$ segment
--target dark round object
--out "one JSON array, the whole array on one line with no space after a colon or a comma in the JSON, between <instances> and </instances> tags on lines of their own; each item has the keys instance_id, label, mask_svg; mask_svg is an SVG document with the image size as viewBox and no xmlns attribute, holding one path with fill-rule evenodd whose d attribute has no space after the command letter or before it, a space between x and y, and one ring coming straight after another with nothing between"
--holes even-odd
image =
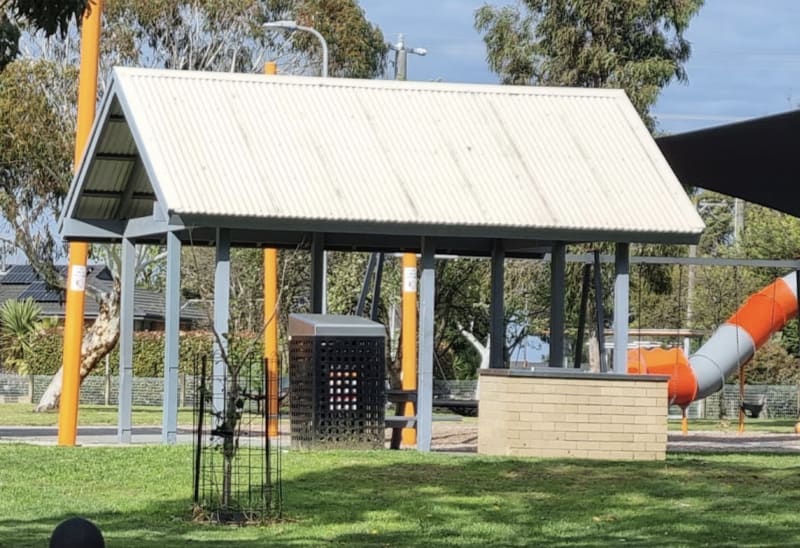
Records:
<instances>
[{"instance_id":1,"label":"dark round object","mask_svg":"<svg viewBox=\"0 0 800 548\"><path fill-rule=\"evenodd\" d=\"M104 538L99 528L92 522L83 518L75 517L66 520L60 523L54 530L50 539L49 548L105 548Z\"/></svg>"}]
</instances>

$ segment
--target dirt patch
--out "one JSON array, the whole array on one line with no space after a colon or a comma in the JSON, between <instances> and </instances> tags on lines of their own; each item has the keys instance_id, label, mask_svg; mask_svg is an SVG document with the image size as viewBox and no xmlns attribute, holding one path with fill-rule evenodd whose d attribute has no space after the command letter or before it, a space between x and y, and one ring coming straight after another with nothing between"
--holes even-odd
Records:
<instances>
[{"instance_id":1,"label":"dirt patch","mask_svg":"<svg viewBox=\"0 0 800 548\"><path fill-rule=\"evenodd\" d=\"M432 427L432 434L431 449L435 451L477 453L478 437L478 429L476 421L461 421L457 420L449 421L434 421ZM391 437L392 429L386 429L386 446L389 447L388 443Z\"/></svg>"}]
</instances>

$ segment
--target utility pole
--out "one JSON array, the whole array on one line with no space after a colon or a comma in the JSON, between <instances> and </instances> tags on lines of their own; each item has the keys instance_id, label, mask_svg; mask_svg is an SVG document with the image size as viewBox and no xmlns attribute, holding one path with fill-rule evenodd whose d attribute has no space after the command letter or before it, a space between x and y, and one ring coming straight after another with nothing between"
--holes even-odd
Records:
<instances>
[{"instance_id":1,"label":"utility pole","mask_svg":"<svg viewBox=\"0 0 800 548\"><path fill-rule=\"evenodd\" d=\"M734 242L737 248L741 247L745 220L745 204L743 199L739 198L734 198Z\"/></svg>"}]
</instances>

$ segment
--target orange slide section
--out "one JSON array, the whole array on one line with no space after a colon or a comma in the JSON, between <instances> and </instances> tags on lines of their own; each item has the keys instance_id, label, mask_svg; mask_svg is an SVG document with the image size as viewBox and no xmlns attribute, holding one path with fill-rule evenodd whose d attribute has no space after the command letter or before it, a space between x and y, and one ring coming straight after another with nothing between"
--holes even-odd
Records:
<instances>
[{"instance_id":1,"label":"orange slide section","mask_svg":"<svg viewBox=\"0 0 800 548\"><path fill-rule=\"evenodd\" d=\"M681 349L668 349L657 348L653 349L633 349L628 351L628 373L633 374L641 374L664 375L671 377L668 383L669 402L683 407L694 401L697 391L697 383L695 375L688 362L686 357Z\"/></svg>"},{"instance_id":2,"label":"orange slide section","mask_svg":"<svg viewBox=\"0 0 800 548\"><path fill-rule=\"evenodd\" d=\"M756 348L760 348L769 338L774 333L782 329L786 322L797 314L798 305L796 295L783 278L777 280L752 296L728 319L726 323L740 326L751 336Z\"/></svg>"}]
</instances>

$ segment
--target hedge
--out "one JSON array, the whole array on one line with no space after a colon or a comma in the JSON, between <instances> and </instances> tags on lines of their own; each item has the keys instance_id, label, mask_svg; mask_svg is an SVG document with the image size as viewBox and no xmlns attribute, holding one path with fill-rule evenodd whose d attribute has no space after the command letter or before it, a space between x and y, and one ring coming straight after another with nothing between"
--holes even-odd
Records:
<instances>
[{"instance_id":1,"label":"hedge","mask_svg":"<svg viewBox=\"0 0 800 548\"><path fill-rule=\"evenodd\" d=\"M138 377L155 377L163 375L164 349L164 333L153 331L134 332L133 365L134 375ZM49 375L54 374L61 365L63 345L63 329L56 328L47 331L35 337L29 363L30 373L34 374ZM213 336L209 331L187 331L180 333L179 364L179 371L191 374L197 369L203 356L211 357ZM237 335L232 342L233 356L253 348L249 353L255 360L260 358L260 344L254 334ZM110 370L114 373L118 373L119 357L118 344L109 355ZM91 374L105 374L104 359Z\"/></svg>"}]
</instances>

